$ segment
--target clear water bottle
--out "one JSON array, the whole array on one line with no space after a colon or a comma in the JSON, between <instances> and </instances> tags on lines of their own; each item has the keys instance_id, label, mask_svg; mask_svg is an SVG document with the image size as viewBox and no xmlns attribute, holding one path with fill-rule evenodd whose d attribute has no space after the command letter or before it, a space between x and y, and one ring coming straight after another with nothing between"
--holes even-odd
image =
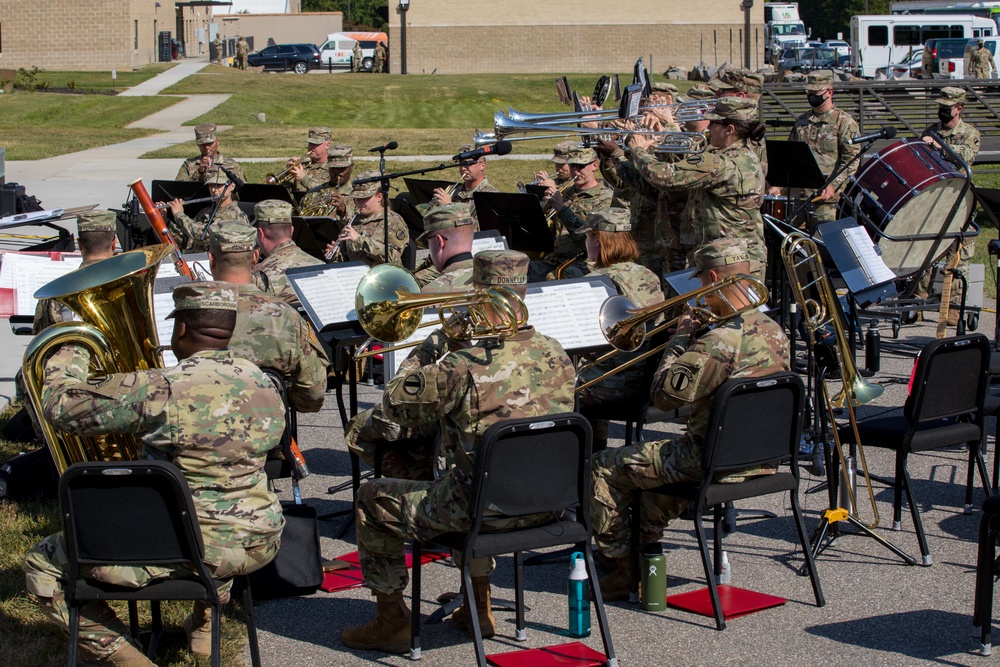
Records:
<instances>
[{"instance_id":1,"label":"clear water bottle","mask_svg":"<svg viewBox=\"0 0 1000 667\"><path fill-rule=\"evenodd\" d=\"M569 635L575 638L588 637L591 633L591 627L589 585L589 580L584 555L580 552L574 552L571 556L571 566L568 583Z\"/></svg>"},{"instance_id":2,"label":"clear water bottle","mask_svg":"<svg viewBox=\"0 0 1000 667\"><path fill-rule=\"evenodd\" d=\"M725 585L731 584L731 565L729 560L727 551L722 551L722 558L720 566L720 572L718 582L720 585L727 584Z\"/></svg>"}]
</instances>

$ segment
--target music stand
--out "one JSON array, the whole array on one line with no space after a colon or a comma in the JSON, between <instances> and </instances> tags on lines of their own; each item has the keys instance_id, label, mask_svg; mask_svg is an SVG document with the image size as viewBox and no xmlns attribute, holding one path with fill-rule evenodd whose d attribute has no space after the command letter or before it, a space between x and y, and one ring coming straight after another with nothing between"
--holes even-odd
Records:
<instances>
[{"instance_id":1,"label":"music stand","mask_svg":"<svg viewBox=\"0 0 1000 667\"><path fill-rule=\"evenodd\" d=\"M281 185L261 184L257 184L245 183L238 191L240 201L247 202L258 202L270 199L275 199L287 202L294 206L295 203L291 194L287 188Z\"/></svg>"},{"instance_id":2,"label":"music stand","mask_svg":"<svg viewBox=\"0 0 1000 667\"><path fill-rule=\"evenodd\" d=\"M765 143L768 163L768 169L767 180L769 185L786 188L813 190L820 188L826 180L820 169L810 148L805 142L772 140L768 139Z\"/></svg>"},{"instance_id":3,"label":"music stand","mask_svg":"<svg viewBox=\"0 0 1000 667\"><path fill-rule=\"evenodd\" d=\"M410 238L414 240L423 233L423 219L422 215L412 202L398 197L389 200L390 209L400 215L406 223L409 231Z\"/></svg>"},{"instance_id":4,"label":"music stand","mask_svg":"<svg viewBox=\"0 0 1000 667\"><path fill-rule=\"evenodd\" d=\"M211 196L207 186L201 182L178 181L159 181L155 180L151 182L150 197L155 202L168 202L174 199L179 198L184 200L201 199ZM203 209L213 203L201 201L197 203L184 205L184 213L193 218Z\"/></svg>"},{"instance_id":5,"label":"music stand","mask_svg":"<svg viewBox=\"0 0 1000 667\"><path fill-rule=\"evenodd\" d=\"M497 230L505 237L510 248L519 251L548 253L554 249L554 239L543 214L539 200L532 194L518 193L474 192L474 201L479 224L481 230Z\"/></svg>"},{"instance_id":6,"label":"music stand","mask_svg":"<svg viewBox=\"0 0 1000 667\"><path fill-rule=\"evenodd\" d=\"M435 189L447 189L455 185L455 181L449 181L425 179L408 178L404 177L404 182L412 198L415 205L428 204L432 201Z\"/></svg>"},{"instance_id":7,"label":"music stand","mask_svg":"<svg viewBox=\"0 0 1000 667\"><path fill-rule=\"evenodd\" d=\"M326 263L325 252L326 246L337 239L341 229L334 218L318 216L292 216L293 232L293 241L301 250Z\"/></svg>"},{"instance_id":8,"label":"music stand","mask_svg":"<svg viewBox=\"0 0 1000 667\"><path fill-rule=\"evenodd\" d=\"M544 201L546 193L548 188L546 186L530 183L525 185L525 189L527 193L535 195L540 201Z\"/></svg>"}]
</instances>

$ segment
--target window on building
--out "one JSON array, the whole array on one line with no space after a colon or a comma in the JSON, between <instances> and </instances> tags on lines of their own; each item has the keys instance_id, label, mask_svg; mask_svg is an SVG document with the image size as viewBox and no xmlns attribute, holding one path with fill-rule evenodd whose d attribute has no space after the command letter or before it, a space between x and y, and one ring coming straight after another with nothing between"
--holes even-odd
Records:
<instances>
[{"instance_id":1,"label":"window on building","mask_svg":"<svg viewBox=\"0 0 1000 667\"><path fill-rule=\"evenodd\" d=\"M879 26L870 26L868 29L868 42L870 46L886 46L889 44L888 31L888 26L881 25Z\"/></svg>"}]
</instances>

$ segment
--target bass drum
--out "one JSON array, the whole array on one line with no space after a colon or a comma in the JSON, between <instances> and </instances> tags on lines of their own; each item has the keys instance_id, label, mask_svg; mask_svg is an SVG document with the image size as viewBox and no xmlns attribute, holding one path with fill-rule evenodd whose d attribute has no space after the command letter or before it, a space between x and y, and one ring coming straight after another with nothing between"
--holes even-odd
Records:
<instances>
[{"instance_id":1,"label":"bass drum","mask_svg":"<svg viewBox=\"0 0 1000 667\"><path fill-rule=\"evenodd\" d=\"M970 188L961 196L966 179L962 171L942 158L939 152L918 139L903 139L872 155L852 178L844 193L849 202L842 198L839 207L839 218L856 217L854 206L883 233L896 238L939 234L947 222L953 207L957 206L957 210L945 233L958 233L969 219L974 206L974 194ZM927 258L935 260L944 255L954 239L911 241L893 241L876 234L875 239L882 253L882 258L889 269L901 277L919 270Z\"/></svg>"}]
</instances>

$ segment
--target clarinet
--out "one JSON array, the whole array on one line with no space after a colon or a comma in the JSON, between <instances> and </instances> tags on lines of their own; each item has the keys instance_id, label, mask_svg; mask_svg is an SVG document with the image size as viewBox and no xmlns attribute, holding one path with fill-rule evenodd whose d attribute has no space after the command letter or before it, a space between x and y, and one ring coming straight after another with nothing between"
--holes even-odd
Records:
<instances>
[{"instance_id":1,"label":"clarinet","mask_svg":"<svg viewBox=\"0 0 1000 667\"><path fill-rule=\"evenodd\" d=\"M340 241L338 240L334 247L328 252L324 256L325 261L330 262L336 257L340 249ZM348 222L344 229L351 228L361 213L357 211Z\"/></svg>"}]
</instances>

